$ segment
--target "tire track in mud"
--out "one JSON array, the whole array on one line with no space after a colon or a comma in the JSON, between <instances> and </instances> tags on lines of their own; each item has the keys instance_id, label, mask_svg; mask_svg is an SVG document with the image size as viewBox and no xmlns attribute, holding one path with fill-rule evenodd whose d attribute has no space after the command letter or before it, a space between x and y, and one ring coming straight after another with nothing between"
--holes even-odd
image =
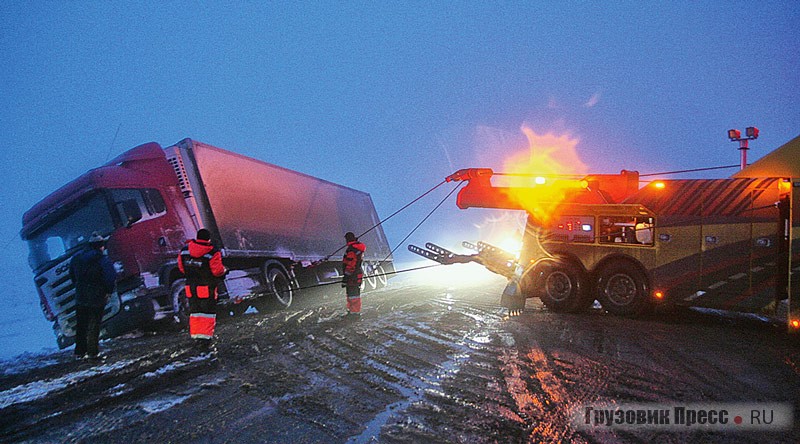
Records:
<instances>
[{"instance_id":1,"label":"tire track in mud","mask_svg":"<svg viewBox=\"0 0 800 444\"><path fill-rule=\"evenodd\" d=\"M179 441L222 430L225 437L255 442L268 430L272 442L292 442L299 432L288 424L305 424L304 438L337 442L368 442L378 436L381 442L446 441L472 442L551 440L573 436L569 430L569 418L557 405L566 395L549 369L553 364L540 352L518 356L514 336L502 330L502 309L493 304L472 304L447 295L426 300L385 304L388 310L376 309L376 317L368 312L362 321L350 324L335 318L325 310L307 310L264 318L256 324L275 325L272 334L258 337L246 331L240 337L225 340L250 358L227 356L223 351L220 357L227 375L226 385L234 383L250 389L222 393L215 401L223 405L237 404L239 408L216 411L217 422L198 420L192 432L175 435L148 434L156 438L179 437ZM199 411L214 403L199 398ZM533 400L529 405L521 405L516 395ZM240 364L249 361L246 373Z\"/></svg>"},{"instance_id":2,"label":"tire track in mud","mask_svg":"<svg viewBox=\"0 0 800 444\"><path fill-rule=\"evenodd\" d=\"M506 323L521 340L520 349L534 349L534 355L528 354L532 362L542 362L539 349L551 364L550 369L567 394L567 400L558 404L577 421L575 409L587 404L621 406L636 404L670 405L691 402L756 402L760 400L791 400L791 395L775 387L783 378L773 376L781 371L771 372L753 365L761 361L757 358L741 359L756 348L746 340L777 340L767 328L752 337L747 329L739 330L725 326L696 324L684 325L684 321L633 320L611 317L598 312L581 315L526 312L517 323ZM667 442L672 443L695 442L794 442L788 435L745 433L715 433L700 431L675 432L644 428L636 431L588 430L579 427L573 434L552 440L544 439L534 430L534 441L609 442ZM774 347L766 342L756 347L776 354L774 361L780 362L781 353L774 352L784 346ZM797 387L796 380L787 382L790 386ZM736 347L737 339L744 339L740 346Z\"/></svg>"},{"instance_id":3,"label":"tire track in mud","mask_svg":"<svg viewBox=\"0 0 800 444\"><path fill-rule=\"evenodd\" d=\"M534 433L533 423L549 396L541 387L528 387L533 373L517 355L513 336L503 331L503 310L496 304L470 302L465 304L446 295L430 302L441 307L436 311L438 319L425 325L446 342L450 359L444 366L449 371L440 373L421 395L407 400L381 429L380 440L384 442L416 442L421 441L444 442L524 442ZM451 418L461 418L458 422Z\"/></svg>"},{"instance_id":4,"label":"tire track in mud","mask_svg":"<svg viewBox=\"0 0 800 444\"><path fill-rule=\"evenodd\" d=\"M226 406L236 403L237 409L215 409L215 421L196 420L191 430L171 434L149 433L148 438L170 438L182 441L216 431L243 441L260 441L268 430L271 442L292 442L299 432L289 424L305 424L304 440L341 441L357 434L365 417L381 412L390 412L420 398L421 388L435 386L437 374L447 370L451 344L463 336L463 332L443 335L436 327L429 327L428 321L410 322L420 311L431 316L432 307L417 302L396 304L393 310L373 318L368 314L360 323L349 323L333 317L326 309L306 310L285 315L269 315L255 324L276 325L270 335L254 335L251 329L245 329L237 336L228 335L220 345L220 362L226 378L221 385L227 388L211 402L202 398L188 399L181 407L201 410L216 403ZM135 433L123 430L115 437L128 436L137 437Z\"/></svg>"},{"instance_id":5,"label":"tire track in mud","mask_svg":"<svg viewBox=\"0 0 800 444\"><path fill-rule=\"evenodd\" d=\"M334 441L366 442L379 435L382 440L390 439L380 434L418 406L430 406L433 416L422 418L413 434L404 426L404 439L412 439L415 433L445 441L450 439L451 432L439 428L442 407L455 406L469 417L481 416L476 422L500 422L491 427L508 435L505 416L513 416L514 402L502 394L502 386L495 381L503 376L496 371L497 361L489 356L497 350L489 342L496 340L484 331L485 326L499 322L501 310L494 304L481 309L454 300L436 299L426 301L416 300L409 302L382 301L374 314L370 310L360 322L348 323L331 317L322 311L295 317L303 320L292 328L279 329L272 351L256 364L261 368L271 368L273 374L282 375L292 371L302 380L276 392L274 385L252 380L253 372L242 380L255 387L250 396L263 396L263 403L268 406L243 417L248 419L233 423L239 427L257 420L263 430L273 430L270 439L276 442L291 441L291 434L281 432L288 421L305 423L316 430L312 435ZM454 385L463 385L455 376L480 350L488 350L483 363L472 365L471 384L478 388L472 395L454 396L448 393ZM495 399L502 418L485 421L490 412L480 405L488 398ZM486 436L485 427L473 424L465 430L469 436ZM228 428L225 435L243 437L243 432ZM487 391L479 388L486 385L494 388Z\"/></svg>"},{"instance_id":6,"label":"tire track in mud","mask_svg":"<svg viewBox=\"0 0 800 444\"><path fill-rule=\"evenodd\" d=\"M509 318L497 304L497 288L435 288L412 285L369 293L362 320L353 322L341 319L342 297L281 312L249 314L219 322L217 360L192 361L198 354L187 350L185 333L138 338L116 343L108 365L120 365L119 371L88 377L68 390L53 390L40 399L6 405L0 414L19 408L18 415L32 414L31 424L21 429L3 422L0 438L79 442L374 442L397 443L420 442L699 442L720 436L710 435L584 431L573 424L575 410L588 403L721 400L733 385L730 368L737 363L681 339L709 332L708 326L676 325L613 318L596 312L578 316L553 314L532 303L521 316ZM0 375L0 387L14 387L59 373L45 368L19 375ZM749 399L762 389L758 382L736 375L745 387L737 399ZM78 363L62 363L60 376L71 377L82 368ZM765 374L753 364L745 368ZM784 360L778 351L772 359ZM47 406L54 399L60 407Z\"/></svg>"},{"instance_id":7,"label":"tire track in mud","mask_svg":"<svg viewBox=\"0 0 800 444\"><path fill-rule=\"evenodd\" d=\"M67 371L54 378L35 379L24 382L18 380L19 376L8 378L12 381L16 379L16 385L0 392L0 439L22 439L28 436L36 436L42 432L63 424L78 421L93 411L100 410L133 399L138 399L163 390L165 381L188 374L203 372L214 364L209 355L199 355L183 348L176 350L163 348L151 351L143 356L114 360L93 365L85 362L68 362L68 357L62 364ZM7 380L1 386L6 387Z\"/></svg>"}]
</instances>

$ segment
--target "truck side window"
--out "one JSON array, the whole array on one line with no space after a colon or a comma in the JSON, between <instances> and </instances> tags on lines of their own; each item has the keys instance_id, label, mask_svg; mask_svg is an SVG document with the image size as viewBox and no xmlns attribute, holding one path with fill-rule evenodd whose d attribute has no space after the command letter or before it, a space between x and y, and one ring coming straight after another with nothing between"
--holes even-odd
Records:
<instances>
[{"instance_id":1,"label":"truck side window","mask_svg":"<svg viewBox=\"0 0 800 444\"><path fill-rule=\"evenodd\" d=\"M639 243L647 245L653 245L653 226L652 219L648 218L648 222L638 222L635 227L636 239Z\"/></svg>"},{"instance_id":2,"label":"truck side window","mask_svg":"<svg viewBox=\"0 0 800 444\"><path fill-rule=\"evenodd\" d=\"M120 207L121 214L123 217L123 224L128 227L132 225L142 219L143 215L141 211L140 207L138 203L135 199L129 199L121 202L117 205Z\"/></svg>"},{"instance_id":3,"label":"truck side window","mask_svg":"<svg viewBox=\"0 0 800 444\"><path fill-rule=\"evenodd\" d=\"M147 206L150 214L155 215L159 215L166 212L166 206L164 201L159 191L155 189L143 189L142 191L144 195Z\"/></svg>"},{"instance_id":4,"label":"truck side window","mask_svg":"<svg viewBox=\"0 0 800 444\"><path fill-rule=\"evenodd\" d=\"M599 243L629 244L634 244L653 245L653 219L649 217L625 216L601 216L599 219Z\"/></svg>"},{"instance_id":5,"label":"truck side window","mask_svg":"<svg viewBox=\"0 0 800 444\"><path fill-rule=\"evenodd\" d=\"M166 208L163 199L156 189L112 189L111 193L116 211L123 226L130 226L140 221L144 221L158 217L166 213Z\"/></svg>"}]
</instances>

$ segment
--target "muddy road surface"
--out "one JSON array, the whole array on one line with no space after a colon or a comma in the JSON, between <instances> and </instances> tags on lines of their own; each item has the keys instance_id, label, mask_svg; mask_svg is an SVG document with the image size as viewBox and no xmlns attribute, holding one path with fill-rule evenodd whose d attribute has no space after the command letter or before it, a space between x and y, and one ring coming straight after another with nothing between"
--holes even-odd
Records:
<instances>
[{"instance_id":1,"label":"muddy road surface","mask_svg":"<svg viewBox=\"0 0 800 444\"><path fill-rule=\"evenodd\" d=\"M215 442L250 443L323 443L659 442L797 442L800 435L800 346L768 324L692 312L635 320L616 318L596 309L584 315L554 314L532 299L523 313L510 318L498 302L505 281L474 265L466 275L449 276L441 267L396 278L387 288L365 294L363 318L354 322L344 319L344 298L338 288L329 295L310 295L285 312L251 313L218 321L216 354L195 350L185 332L164 332L133 335L102 342L107 358L102 363L74 362L70 350L7 362L0 376L0 442L176 443ZM585 406L680 405L687 403L781 403L795 413L791 427L776 431L589 427L580 423Z\"/></svg>"}]
</instances>

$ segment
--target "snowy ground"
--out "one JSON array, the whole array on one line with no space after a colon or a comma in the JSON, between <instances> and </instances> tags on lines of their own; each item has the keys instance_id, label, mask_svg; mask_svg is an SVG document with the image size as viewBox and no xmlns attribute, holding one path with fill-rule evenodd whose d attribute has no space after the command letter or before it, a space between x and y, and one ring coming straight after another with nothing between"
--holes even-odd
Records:
<instances>
[{"instance_id":1,"label":"snowy ground","mask_svg":"<svg viewBox=\"0 0 800 444\"><path fill-rule=\"evenodd\" d=\"M582 315L553 314L531 299L524 313L512 318L497 304L505 279L491 275L482 284L478 267L457 267L468 272L446 282L441 268L420 273L416 283L395 281L389 288L364 295L364 317L355 323L342 318L344 299L339 293L300 300L289 310L221 319L217 332L218 352L214 355L193 349L185 332L166 332L118 338L102 344L109 358L103 363L74 362L68 350L43 356L30 356L0 375L0 441L7 442L269 442L394 443L425 442L795 442L800 424L777 433L741 433L584 430L573 423L575 409L585 405L693 402L774 402L797 407L800 390L800 347L764 324L697 313L677 318L622 319L594 310Z\"/></svg>"},{"instance_id":2,"label":"snowy ground","mask_svg":"<svg viewBox=\"0 0 800 444\"><path fill-rule=\"evenodd\" d=\"M22 290L18 294L14 304L8 304L4 309L1 320L3 327L0 337L0 362L4 361L20 359L25 357L16 358L22 354L36 354L53 352L58 350L52 328L52 324L45 319L39 306L38 298L31 282L29 291Z\"/></svg>"}]
</instances>

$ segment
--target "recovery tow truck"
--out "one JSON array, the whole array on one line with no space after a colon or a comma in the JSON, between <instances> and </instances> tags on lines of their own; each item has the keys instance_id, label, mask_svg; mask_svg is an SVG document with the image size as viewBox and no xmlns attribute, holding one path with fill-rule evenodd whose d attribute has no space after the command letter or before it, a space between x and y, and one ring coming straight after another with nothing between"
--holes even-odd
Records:
<instances>
[{"instance_id":1,"label":"recovery tow truck","mask_svg":"<svg viewBox=\"0 0 800 444\"><path fill-rule=\"evenodd\" d=\"M411 245L408 250L443 264L476 262L510 279L502 299L508 307L521 308L527 298L539 297L549 309L558 312L581 312L598 300L605 311L615 315L638 316L661 304L690 306L756 313L786 324L790 332L800 332L800 288L792 271L800 268L800 212L794 211L800 201L800 167L794 159L800 158L800 136L727 179L696 179L654 180L639 188L639 172L622 170L619 174L592 174L581 177L561 178L528 186L493 186L492 178L503 175L487 168L460 169L445 180L469 182L457 194L458 208L489 208L527 211L527 220L519 259L488 244L478 243L478 254L460 255L431 243L425 249Z\"/></svg>"}]
</instances>

